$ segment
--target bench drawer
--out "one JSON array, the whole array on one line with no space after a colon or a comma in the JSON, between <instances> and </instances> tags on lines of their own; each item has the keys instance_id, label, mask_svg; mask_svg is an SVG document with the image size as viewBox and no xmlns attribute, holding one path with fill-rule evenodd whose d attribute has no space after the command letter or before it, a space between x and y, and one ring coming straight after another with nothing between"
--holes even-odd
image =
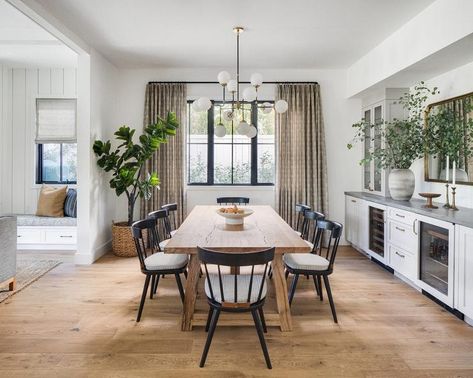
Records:
<instances>
[{"instance_id":1,"label":"bench drawer","mask_svg":"<svg viewBox=\"0 0 473 378\"><path fill-rule=\"evenodd\" d=\"M413 281L417 280L417 275L418 263L417 259L415 255L396 247L391 245L389 249L390 249L390 263L391 267L397 272L408 278Z\"/></svg>"},{"instance_id":2,"label":"bench drawer","mask_svg":"<svg viewBox=\"0 0 473 378\"><path fill-rule=\"evenodd\" d=\"M41 230L36 229L32 228L24 228L18 227L17 232L17 243L24 244L33 244L40 243L41 241Z\"/></svg>"},{"instance_id":3,"label":"bench drawer","mask_svg":"<svg viewBox=\"0 0 473 378\"><path fill-rule=\"evenodd\" d=\"M77 233L76 229L63 229L59 230L45 230L45 243L52 244L76 244L77 240Z\"/></svg>"}]
</instances>

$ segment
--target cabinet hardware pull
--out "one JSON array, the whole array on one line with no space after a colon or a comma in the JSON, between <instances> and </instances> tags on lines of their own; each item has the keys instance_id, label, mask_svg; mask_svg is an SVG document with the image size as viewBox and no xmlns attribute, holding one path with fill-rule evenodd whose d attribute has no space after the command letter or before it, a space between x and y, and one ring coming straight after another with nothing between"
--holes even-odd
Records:
<instances>
[{"instance_id":1,"label":"cabinet hardware pull","mask_svg":"<svg viewBox=\"0 0 473 378\"><path fill-rule=\"evenodd\" d=\"M402 232L405 232L405 229L400 228L396 226L395 227L396 229Z\"/></svg>"},{"instance_id":2,"label":"cabinet hardware pull","mask_svg":"<svg viewBox=\"0 0 473 378\"><path fill-rule=\"evenodd\" d=\"M419 235L418 234L416 231L416 224L417 220L416 218L413 222L413 232L415 235Z\"/></svg>"},{"instance_id":3,"label":"cabinet hardware pull","mask_svg":"<svg viewBox=\"0 0 473 378\"><path fill-rule=\"evenodd\" d=\"M72 235L60 235L61 238L72 238Z\"/></svg>"},{"instance_id":4,"label":"cabinet hardware pull","mask_svg":"<svg viewBox=\"0 0 473 378\"><path fill-rule=\"evenodd\" d=\"M18 238L22 237L22 235L17 235L17 239Z\"/></svg>"},{"instance_id":5,"label":"cabinet hardware pull","mask_svg":"<svg viewBox=\"0 0 473 378\"><path fill-rule=\"evenodd\" d=\"M356 203L357 201L352 199L351 202Z\"/></svg>"},{"instance_id":6,"label":"cabinet hardware pull","mask_svg":"<svg viewBox=\"0 0 473 378\"><path fill-rule=\"evenodd\" d=\"M404 257L406 256L399 253L397 251L394 253L402 258L406 258Z\"/></svg>"},{"instance_id":7,"label":"cabinet hardware pull","mask_svg":"<svg viewBox=\"0 0 473 378\"><path fill-rule=\"evenodd\" d=\"M405 216L397 213L395 213L396 216L401 218L405 218Z\"/></svg>"}]
</instances>

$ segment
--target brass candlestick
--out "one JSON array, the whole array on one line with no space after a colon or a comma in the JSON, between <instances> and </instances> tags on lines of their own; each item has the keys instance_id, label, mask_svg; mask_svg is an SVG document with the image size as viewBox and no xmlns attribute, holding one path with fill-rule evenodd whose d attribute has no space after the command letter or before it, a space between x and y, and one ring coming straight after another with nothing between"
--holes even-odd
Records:
<instances>
[{"instance_id":1,"label":"brass candlestick","mask_svg":"<svg viewBox=\"0 0 473 378\"><path fill-rule=\"evenodd\" d=\"M451 206L449 202L449 185L447 182L445 186L446 188L446 203L442 206L445 208L451 208Z\"/></svg>"},{"instance_id":2,"label":"brass candlestick","mask_svg":"<svg viewBox=\"0 0 473 378\"><path fill-rule=\"evenodd\" d=\"M450 208L453 210L459 210L456 206L456 187L453 187L452 185L452 204Z\"/></svg>"}]
</instances>

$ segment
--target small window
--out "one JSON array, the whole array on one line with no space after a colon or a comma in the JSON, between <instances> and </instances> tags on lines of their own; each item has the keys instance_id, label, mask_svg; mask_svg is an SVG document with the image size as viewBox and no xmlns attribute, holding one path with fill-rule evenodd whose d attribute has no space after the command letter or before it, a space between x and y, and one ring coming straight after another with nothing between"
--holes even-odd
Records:
<instances>
[{"instance_id":1,"label":"small window","mask_svg":"<svg viewBox=\"0 0 473 378\"><path fill-rule=\"evenodd\" d=\"M73 184L77 183L77 154L76 131L76 99L37 99L36 104L36 131L37 157L37 172L36 183L67 184Z\"/></svg>"}]
</instances>

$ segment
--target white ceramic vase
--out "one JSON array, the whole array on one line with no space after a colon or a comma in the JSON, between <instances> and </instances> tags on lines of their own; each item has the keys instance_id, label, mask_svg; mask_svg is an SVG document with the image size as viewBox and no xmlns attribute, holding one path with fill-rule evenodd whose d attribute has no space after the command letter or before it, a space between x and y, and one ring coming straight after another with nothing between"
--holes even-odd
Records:
<instances>
[{"instance_id":1,"label":"white ceramic vase","mask_svg":"<svg viewBox=\"0 0 473 378\"><path fill-rule=\"evenodd\" d=\"M388 179L388 185L390 192L391 198L395 200L408 201L410 200L414 192L415 186L415 176L413 172L409 169L393 169L390 173Z\"/></svg>"}]
</instances>

